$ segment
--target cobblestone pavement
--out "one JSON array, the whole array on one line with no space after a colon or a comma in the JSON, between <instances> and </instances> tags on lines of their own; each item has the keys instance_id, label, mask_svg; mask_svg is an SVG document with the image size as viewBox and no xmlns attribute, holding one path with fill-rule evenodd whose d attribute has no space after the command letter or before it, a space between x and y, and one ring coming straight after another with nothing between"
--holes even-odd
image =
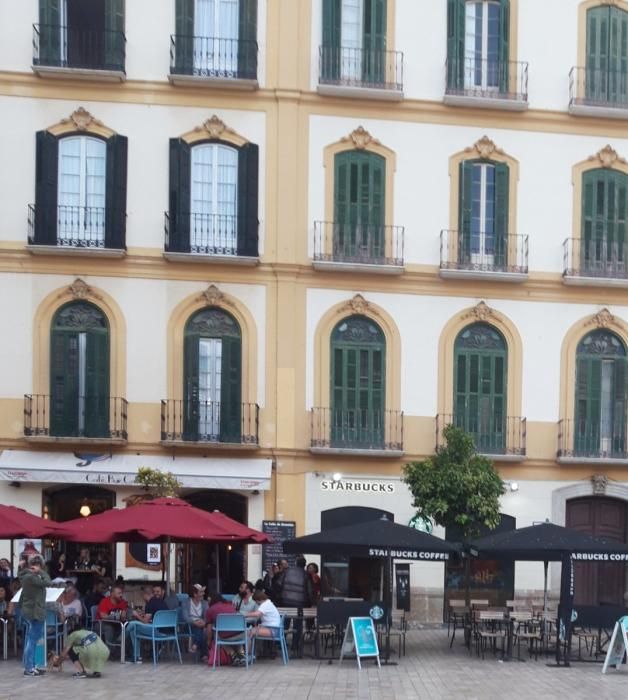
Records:
<instances>
[{"instance_id":1,"label":"cobblestone pavement","mask_svg":"<svg viewBox=\"0 0 628 700\"><path fill-rule=\"evenodd\" d=\"M279 659L259 660L252 669L229 667L213 671L186 658L183 667L169 660L160 662L156 670L149 662L142 665L109 663L102 679L72 680L69 664L63 674L48 674L41 678L23 678L21 668L15 660L0 661L0 700L41 697L51 700L81 697L93 700L120 698L167 698L171 700L245 698L249 700L292 700L339 698L373 700L417 698L428 700L492 699L515 700L600 700L628 698L628 667L602 675L600 663L576 663L567 669L546 667L547 660L501 663L488 654L485 660L470 654L458 643L450 651L445 630L414 630L408 634L407 654L398 665L378 668L369 662L360 673L354 661L330 664L309 659L294 660L285 668Z\"/></svg>"}]
</instances>

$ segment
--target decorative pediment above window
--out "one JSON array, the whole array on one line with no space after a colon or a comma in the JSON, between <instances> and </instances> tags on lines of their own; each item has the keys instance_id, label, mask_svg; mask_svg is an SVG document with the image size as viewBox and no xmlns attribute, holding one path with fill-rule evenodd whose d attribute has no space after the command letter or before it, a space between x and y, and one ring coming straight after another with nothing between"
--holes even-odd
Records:
<instances>
[{"instance_id":1,"label":"decorative pediment above window","mask_svg":"<svg viewBox=\"0 0 628 700\"><path fill-rule=\"evenodd\" d=\"M226 297L224 293L220 291L216 285L212 284L205 290L204 290L198 298L198 301L204 303L209 306L233 306L232 302Z\"/></svg>"},{"instance_id":2,"label":"decorative pediment above window","mask_svg":"<svg viewBox=\"0 0 628 700\"><path fill-rule=\"evenodd\" d=\"M616 319L610 312L607 308L604 308L589 320L586 325L589 326L595 326L596 328L607 329L617 325Z\"/></svg>"},{"instance_id":3,"label":"decorative pediment above window","mask_svg":"<svg viewBox=\"0 0 628 700\"><path fill-rule=\"evenodd\" d=\"M591 477L593 495L603 496L606 494L609 478L605 475L598 474Z\"/></svg>"},{"instance_id":4,"label":"decorative pediment above window","mask_svg":"<svg viewBox=\"0 0 628 700\"><path fill-rule=\"evenodd\" d=\"M620 157L616 151L608 144L595 154L589 157L588 161L594 161L597 167L608 168L612 168L620 164L627 164L626 159Z\"/></svg>"},{"instance_id":5,"label":"decorative pediment above window","mask_svg":"<svg viewBox=\"0 0 628 700\"><path fill-rule=\"evenodd\" d=\"M47 131L57 136L67 133L72 133L76 132L96 134L106 138L113 136L116 132L107 126L101 121L96 118L88 111L84 107L79 107L67 118L62 119L56 124L49 127Z\"/></svg>"},{"instance_id":6,"label":"decorative pediment above window","mask_svg":"<svg viewBox=\"0 0 628 700\"><path fill-rule=\"evenodd\" d=\"M475 321L485 322L493 320L494 318L495 311L487 305L484 301L482 301L462 315L462 320L472 319Z\"/></svg>"},{"instance_id":7,"label":"decorative pediment above window","mask_svg":"<svg viewBox=\"0 0 628 700\"><path fill-rule=\"evenodd\" d=\"M484 135L482 138L475 142L473 146L465 149L465 153L470 154L470 157L478 157L485 160L491 159L496 154L504 155L504 151L496 146L496 145L488 136Z\"/></svg>"},{"instance_id":8,"label":"decorative pediment above window","mask_svg":"<svg viewBox=\"0 0 628 700\"><path fill-rule=\"evenodd\" d=\"M75 300L80 300L91 299L100 300L103 298L81 279L78 278L58 296L59 299L68 296Z\"/></svg>"},{"instance_id":9,"label":"decorative pediment above window","mask_svg":"<svg viewBox=\"0 0 628 700\"><path fill-rule=\"evenodd\" d=\"M182 135L181 138L191 144L198 141L219 140L231 143L236 146L240 147L248 143L248 140L243 137L233 129L229 127L215 114L200 125Z\"/></svg>"},{"instance_id":10,"label":"decorative pediment above window","mask_svg":"<svg viewBox=\"0 0 628 700\"><path fill-rule=\"evenodd\" d=\"M359 150L364 150L373 145L381 145L380 141L376 140L364 127L360 126L348 135L342 138L340 142L347 143L352 143L355 148Z\"/></svg>"},{"instance_id":11,"label":"decorative pediment above window","mask_svg":"<svg viewBox=\"0 0 628 700\"><path fill-rule=\"evenodd\" d=\"M356 294L352 299L347 302L338 309L338 314L344 314L349 313L358 315L362 315L370 313L377 315L376 311L370 303L360 294Z\"/></svg>"}]
</instances>

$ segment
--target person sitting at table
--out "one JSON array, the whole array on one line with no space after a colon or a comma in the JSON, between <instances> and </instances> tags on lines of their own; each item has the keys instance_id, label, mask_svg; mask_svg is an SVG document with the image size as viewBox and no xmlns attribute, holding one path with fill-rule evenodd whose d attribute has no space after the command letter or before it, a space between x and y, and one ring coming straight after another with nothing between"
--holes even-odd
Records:
<instances>
[{"instance_id":1,"label":"person sitting at table","mask_svg":"<svg viewBox=\"0 0 628 700\"><path fill-rule=\"evenodd\" d=\"M0 587L0 616L1 616L5 614L7 609L6 590L4 587Z\"/></svg>"},{"instance_id":2,"label":"person sitting at table","mask_svg":"<svg viewBox=\"0 0 628 700\"><path fill-rule=\"evenodd\" d=\"M132 613L131 620L127 626L125 632L127 639L131 641L132 659L137 663L142 663L142 658L138 653L136 637L136 632L151 633L152 627L152 620L156 612L163 610L169 610L164 600L164 588L160 583L152 585L152 597L147 601L143 611L135 610Z\"/></svg>"},{"instance_id":3,"label":"person sitting at table","mask_svg":"<svg viewBox=\"0 0 628 700\"><path fill-rule=\"evenodd\" d=\"M259 608L248 616L259 618L259 625L250 631L250 636L254 636L278 639L280 634L281 618L279 613L276 607L263 590L257 590L254 595L254 599Z\"/></svg>"},{"instance_id":4,"label":"person sitting at table","mask_svg":"<svg viewBox=\"0 0 628 700\"><path fill-rule=\"evenodd\" d=\"M218 615L223 614L234 615L234 609L232 603L227 602L219 593L213 592L209 594L209 603L206 614L206 621L207 639L211 648L211 642L213 638L213 631ZM237 666L246 664L240 647L220 647L232 656L232 664ZM240 639L244 640L244 635L237 632L229 633L221 633L221 638L233 638L233 641ZM210 653L209 659L209 663L213 664L213 659Z\"/></svg>"},{"instance_id":5,"label":"person sitting at table","mask_svg":"<svg viewBox=\"0 0 628 700\"><path fill-rule=\"evenodd\" d=\"M98 606L105 596L106 585L104 579L99 578L94 581L91 591L85 596L84 601L85 607L90 615L92 608Z\"/></svg>"},{"instance_id":6,"label":"person sitting at table","mask_svg":"<svg viewBox=\"0 0 628 700\"><path fill-rule=\"evenodd\" d=\"M236 611L244 615L248 615L250 612L254 612L258 607L253 598L254 587L250 581L242 581L239 587L238 595L234 597L233 604Z\"/></svg>"},{"instance_id":7,"label":"person sitting at table","mask_svg":"<svg viewBox=\"0 0 628 700\"><path fill-rule=\"evenodd\" d=\"M52 560L49 565L49 571L50 577L53 581L56 579L65 579L67 575L66 558L66 554L62 552L55 556Z\"/></svg>"},{"instance_id":8,"label":"person sitting at table","mask_svg":"<svg viewBox=\"0 0 628 700\"><path fill-rule=\"evenodd\" d=\"M0 558L0 588L6 589L6 594L9 595L9 586L12 579L12 575L11 566L7 558Z\"/></svg>"},{"instance_id":9,"label":"person sitting at table","mask_svg":"<svg viewBox=\"0 0 628 700\"><path fill-rule=\"evenodd\" d=\"M91 671L91 677L100 678L106 662L110 654L110 650L95 632L81 629L73 632L67 637L66 644L60 655L54 655L52 661L54 666L59 666L63 660L69 657L72 661L76 670L72 677L80 679L87 677L87 671Z\"/></svg>"},{"instance_id":10,"label":"person sitting at table","mask_svg":"<svg viewBox=\"0 0 628 700\"><path fill-rule=\"evenodd\" d=\"M106 644L115 644L120 636L121 625L117 624L106 624L109 623L118 623L126 621L127 616L128 604L126 600L122 597L123 593L121 586L116 585L112 588L110 596L103 598L99 604L96 615L96 619L101 621L102 637Z\"/></svg>"},{"instance_id":11,"label":"person sitting at table","mask_svg":"<svg viewBox=\"0 0 628 700\"><path fill-rule=\"evenodd\" d=\"M72 618L76 618L75 622L83 616L83 608L80 600L78 596L78 590L72 585L68 585L61 595L59 601L61 621Z\"/></svg>"},{"instance_id":12,"label":"person sitting at table","mask_svg":"<svg viewBox=\"0 0 628 700\"><path fill-rule=\"evenodd\" d=\"M204 598L206 588L198 583L193 585L190 597L182 602L181 607L184 621L190 626L191 635L189 651L194 652L200 649L201 657L207 656L207 640L205 632L205 620L208 607L208 603Z\"/></svg>"}]
</instances>

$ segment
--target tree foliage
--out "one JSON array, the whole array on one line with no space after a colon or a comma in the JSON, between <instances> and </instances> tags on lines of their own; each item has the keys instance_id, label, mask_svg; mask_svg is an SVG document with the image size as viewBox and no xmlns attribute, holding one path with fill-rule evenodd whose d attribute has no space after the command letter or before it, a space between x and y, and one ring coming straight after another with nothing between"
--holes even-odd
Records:
<instances>
[{"instance_id":1,"label":"tree foliage","mask_svg":"<svg viewBox=\"0 0 628 700\"><path fill-rule=\"evenodd\" d=\"M135 478L135 483L140 485L154 497L176 497L181 489L181 484L171 472L163 472L159 470L146 467L140 467Z\"/></svg>"},{"instance_id":2,"label":"tree foliage","mask_svg":"<svg viewBox=\"0 0 628 700\"><path fill-rule=\"evenodd\" d=\"M450 424L444 429L445 445L437 448L435 455L423 461L404 465L404 480L413 495L413 505L421 517L433 519L439 526L459 528L465 540L477 534L479 526L484 525L491 529L497 526L500 518L499 507L500 496L504 493L504 484L490 460L477 454L472 437L463 430Z\"/></svg>"}]
</instances>

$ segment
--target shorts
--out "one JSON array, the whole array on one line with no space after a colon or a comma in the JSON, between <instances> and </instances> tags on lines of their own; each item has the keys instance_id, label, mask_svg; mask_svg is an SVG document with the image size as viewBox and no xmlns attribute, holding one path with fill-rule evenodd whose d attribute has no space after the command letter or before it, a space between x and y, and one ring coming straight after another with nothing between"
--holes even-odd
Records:
<instances>
[{"instance_id":1,"label":"shorts","mask_svg":"<svg viewBox=\"0 0 628 700\"><path fill-rule=\"evenodd\" d=\"M271 638L276 640L280 639L281 633L281 628L275 627L265 627L264 629L270 630L271 634Z\"/></svg>"}]
</instances>

